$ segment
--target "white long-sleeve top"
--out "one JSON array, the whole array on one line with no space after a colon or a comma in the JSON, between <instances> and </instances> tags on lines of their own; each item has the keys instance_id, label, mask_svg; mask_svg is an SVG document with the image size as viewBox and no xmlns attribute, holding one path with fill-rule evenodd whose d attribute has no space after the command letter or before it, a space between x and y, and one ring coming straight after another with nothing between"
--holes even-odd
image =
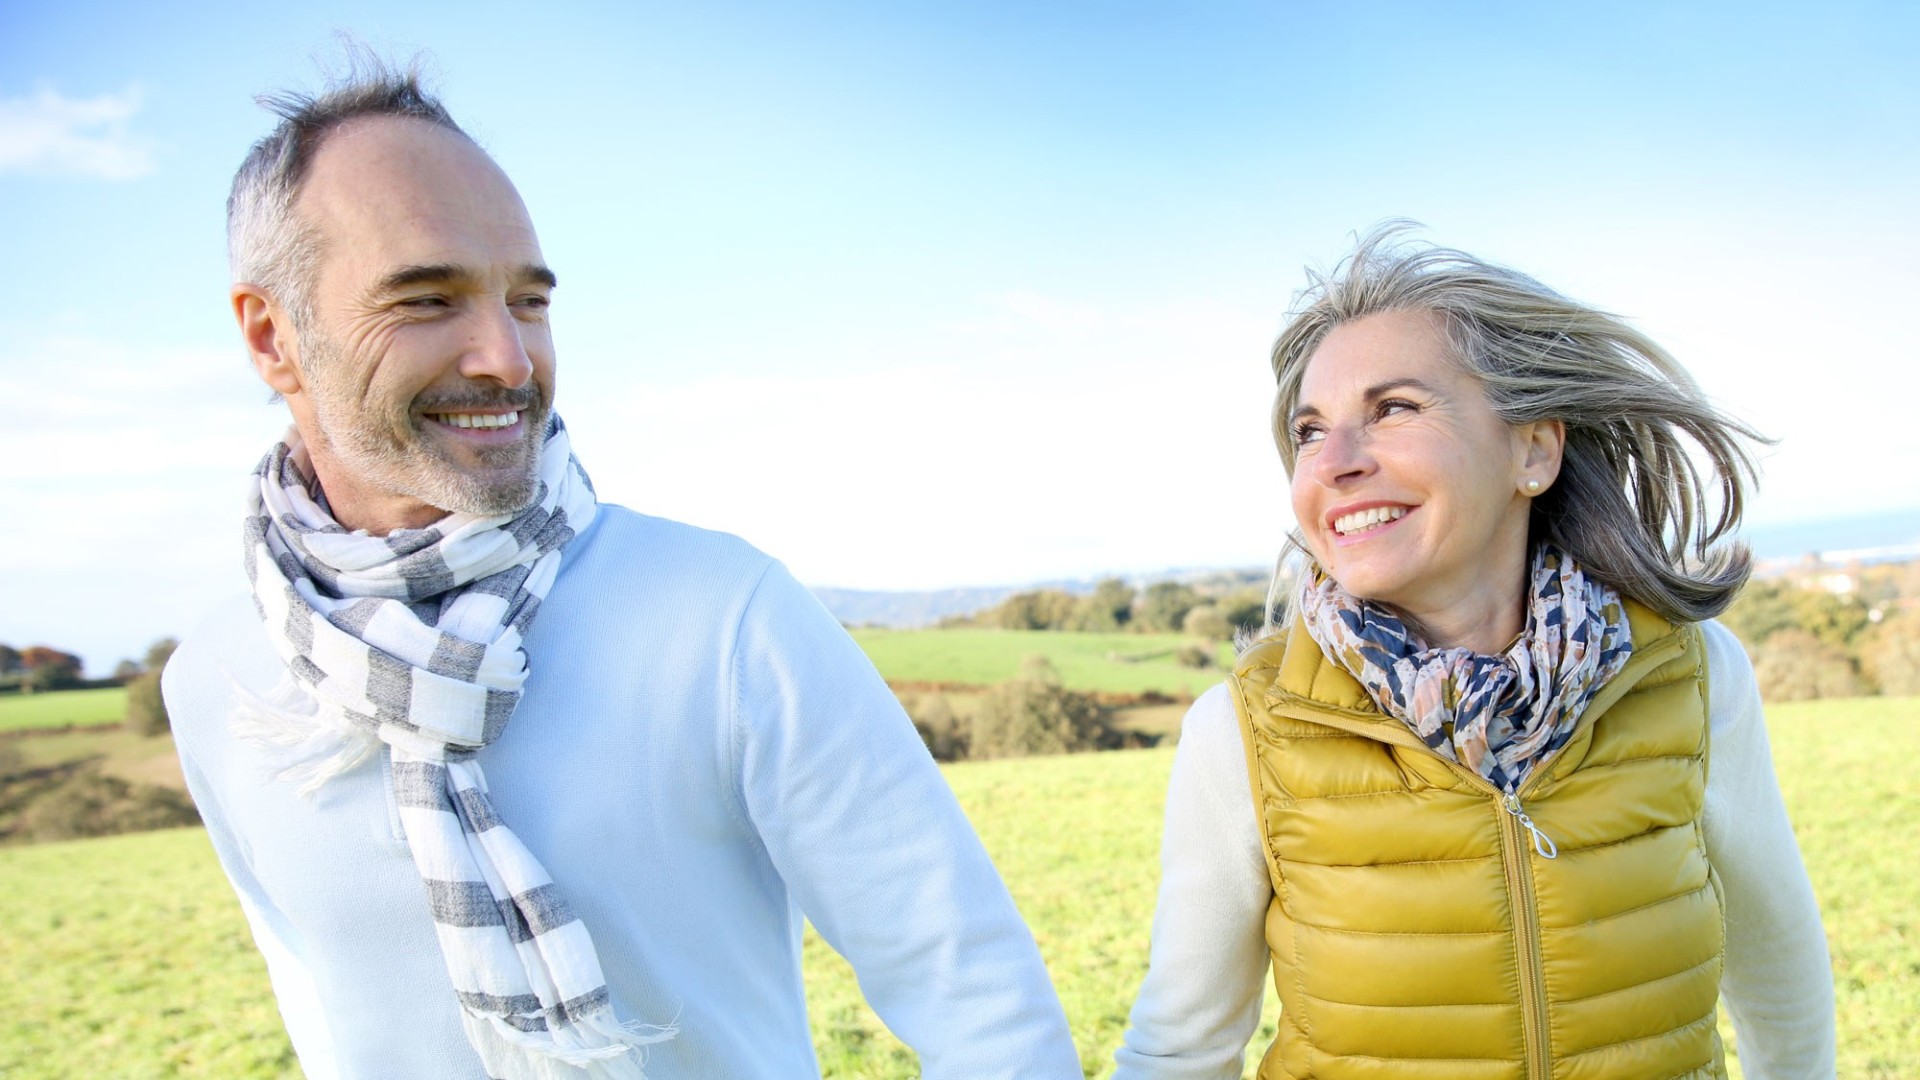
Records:
<instances>
[{"instance_id":1,"label":"white long-sleeve top","mask_svg":"<svg viewBox=\"0 0 1920 1080\"><path fill-rule=\"evenodd\" d=\"M567 550L559 576L526 638L530 676L506 731L479 754L496 808L547 870L592 936L619 1018L648 1023L678 1022L679 1036L648 1048L649 1077L784 1080L818 1076L799 966L804 914L852 964L868 1002L936 1079L1081 1077L1076 1049L1036 945L962 811L891 692L837 622L777 563L737 539L606 506ZM249 601L242 596L187 639L166 669L164 688L187 781L262 952L301 1067L312 1080L481 1080L391 794L385 753L305 799L229 728L237 691L265 694L285 671Z\"/></svg>"},{"instance_id":2,"label":"white long-sleeve top","mask_svg":"<svg viewBox=\"0 0 1920 1080\"><path fill-rule=\"evenodd\" d=\"M1262 931L1272 894L1239 723L1227 686L1220 685L1196 700L1184 719L1167 795L1161 881L1153 927L1149 969L1131 1013L1113 1080L1220 1080L1242 1076L1244 1051L1257 1026L1270 956ZM1703 623L1709 677L1709 760L1704 823L1709 861L1720 877L1726 904L1726 961L1721 988L1735 1027L1739 1059L1747 1080L1821 1080L1835 1075L1834 999L1829 956L1818 909L1780 796L1752 666L1736 638L1718 623Z\"/></svg>"}]
</instances>

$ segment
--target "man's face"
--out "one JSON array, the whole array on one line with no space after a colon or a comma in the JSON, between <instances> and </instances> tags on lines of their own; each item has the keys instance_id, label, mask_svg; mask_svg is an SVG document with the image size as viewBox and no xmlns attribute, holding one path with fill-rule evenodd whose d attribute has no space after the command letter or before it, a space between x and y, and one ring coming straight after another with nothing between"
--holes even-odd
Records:
<instances>
[{"instance_id":1,"label":"man's face","mask_svg":"<svg viewBox=\"0 0 1920 1080\"><path fill-rule=\"evenodd\" d=\"M547 316L554 277L544 266L534 229L516 192L496 165L463 136L418 120L377 118L352 122L333 133L321 147L294 209L319 238L319 264L312 294L313 319L297 332L300 391L287 397L335 515L345 524L378 532L427 524L448 512L509 514L530 504L536 491L538 459L554 388L554 356Z\"/></svg>"}]
</instances>

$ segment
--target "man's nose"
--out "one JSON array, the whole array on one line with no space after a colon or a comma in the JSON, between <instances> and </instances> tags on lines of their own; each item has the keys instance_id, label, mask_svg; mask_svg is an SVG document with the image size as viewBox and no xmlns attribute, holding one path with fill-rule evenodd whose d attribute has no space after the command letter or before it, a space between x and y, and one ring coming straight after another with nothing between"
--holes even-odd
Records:
<instances>
[{"instance_id":1,"label":"man's nose","mask_svg":"<svg viewBox=\"0 0 1920 1080\"><path fill-rule=\"evenodd\" d=\"M495 381L508 388L517 388L526 384L533 376L534 364L522 336L524 328L505 303L482 305L474 314L471 334L461 359L460 373L470 379Z\"/></svg>"}]
</instances>

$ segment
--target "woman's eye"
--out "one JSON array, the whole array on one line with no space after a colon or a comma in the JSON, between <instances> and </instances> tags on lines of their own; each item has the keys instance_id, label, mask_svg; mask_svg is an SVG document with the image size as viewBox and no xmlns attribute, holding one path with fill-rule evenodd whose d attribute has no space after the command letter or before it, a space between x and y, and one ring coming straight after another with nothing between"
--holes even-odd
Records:
<instances>
[{"instance_id":1,"label":"woman's eye","mask_svg":"<svg viewBox=\"0 0 1920 1080\"><path fill-rule=\"evenodd\" d=\"M1324 430L1318 423L1302 423L1294 426L1292 432L1293 442L1296 447L1319 441L1324 436Z\"/></svg>"},{"instance_id":2,"label":"woman's eye","mask_svg":"<svg viewBox=\"0 0 1920 1080\"><path fill-rule=\"evenodd\" d=\"M1377 404L1375 411L1376 416L1383 417L1403 412L1418 412L1418 406L1411 402L1403 399L1384 399Z\"/></svg>"}]
</instances>

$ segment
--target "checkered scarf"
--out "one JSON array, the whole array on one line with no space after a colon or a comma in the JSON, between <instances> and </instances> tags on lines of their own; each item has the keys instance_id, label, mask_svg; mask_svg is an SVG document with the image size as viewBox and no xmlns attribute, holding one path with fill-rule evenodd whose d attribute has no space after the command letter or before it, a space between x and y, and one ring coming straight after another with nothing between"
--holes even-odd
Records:
<instances>
[{"instance_id":1,"label":"checkered scarf","mask_svg":"<svg viewBox=\"0 0 1920 1080\"><path fill-rule=\"evenodd\" d=\"M1383 605L1355 598L1317 569L1301 575L1298 607L1307 630L1327 656L1357 679L1382 711L1399 719L1439 755L1470 767L1506 794L1515 794L1534 767L1567 742L1594 694L1625 665L1633 649L1622 602L1613 590L1588 578L1571 559L1549 545L1539 545L1531 561L1526 628L1515 643L1496 657L1461 648L1429 648Z\"/></svg>"},{"instance_id":2,"label":"checkered scarf","mask_svg":"<svg viewBox=\"0 0 1920 1080\"><path fill-rule=\"evenodd\" d=\"M554 416L541 452L537 501L514 516L450 515L431 526L378 537L342 528L320 499L297 431L272 449L257 467L245 522L245 562L257 608L292 680L271 704L244 710L236 726L247 737L293 749L284 774L310 793L386 745L391 753L393 794L470 1040L495 1080L643 1080L639 1046L673 1037L675 1029L623 1024L614 1017L594 944L542 866L498 816L476 753L499 736L519 700L528 669L522 639L557 576L564 548L596 513L592 484L571 453L564 425Z\"/></svg>"}]
</instances>

